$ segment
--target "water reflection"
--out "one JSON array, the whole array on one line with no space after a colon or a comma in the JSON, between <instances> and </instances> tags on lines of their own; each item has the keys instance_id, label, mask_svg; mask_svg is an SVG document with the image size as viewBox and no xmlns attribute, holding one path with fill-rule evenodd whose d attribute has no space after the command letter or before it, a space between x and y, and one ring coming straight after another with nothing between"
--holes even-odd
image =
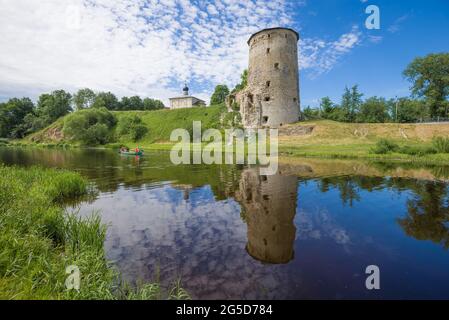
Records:
<instances>
[{"instance_id":1,"label":"water reflection","mask_svg":"<svg viewBox=\"0 0 449 320\"><path fill-rule=\"evenodd\" d=\"M99 191L95 198L78 204L82 215L98 209L109 226L105 247L107 255L130 281L150 281L157 278L165 285L180 277L184 287L196 298L250 299L303 298L449 298L449 194L446 167L418 167L408 164L369 163L348 161L300 160L296 163L281 164L277 176L261 176L257 167L240 166L172 166L167 153L152 152L136 161L135 157L123 157L112 151L75 149L71 150L25 149L0 148L0 162L5 164L40 165L73 169L90 179ZM381 265L383 289L379 292L367 292L364 286L364 268L370 264Z\"/></svg>"},{"instance_id":2,"label":"water reflection","mask_svg":"<svg viewBox=\"0 0 449 320\"><path fill-rule=\"evenodd\" d=\"M407 234L419 240L429 240L442 245L449 250L449 204L448 189L447 185L430 181L421 182L414 183L411 187L416 193L407 201L407 210L408 212L406 217L398 220L398 222Z\"/></svg>"},{"instance_id":3,"label":"water reflection","mask_svg":"<svg viewBox=\"0 0 449 320\"><path fill-rule=\"evenodd\" d=\"M286 263L293 259L294 253L294 242L296 229L294 225L294 217L296 212L298 179L294 176L283 176L279 174L267 176L259 174L259 168L244 170L241 174L239 189L235 196L241 207L242 215L247 225L247 234L248 240L246 249L251 256L260 261L270 263Z\"/></svg>"}]
</instances>

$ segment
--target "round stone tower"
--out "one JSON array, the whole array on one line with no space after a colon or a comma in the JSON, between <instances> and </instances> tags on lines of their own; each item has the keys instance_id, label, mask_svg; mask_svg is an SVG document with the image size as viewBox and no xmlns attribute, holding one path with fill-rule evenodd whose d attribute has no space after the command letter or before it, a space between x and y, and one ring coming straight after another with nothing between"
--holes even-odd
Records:
<instances>
[{"instance_id":1,"label":"round stone tower","mask_svg":"<svg viewBox=\"0 0 449 320\"><path fill-rule=\"evenodd\" d=\"M277 128L285 124L292 123L298 121L300 112L299 89L298 54L297 43L300 35L294 30L286 28L272 28L262 30L252 35L248 41L249 51L248 83L243 103L240 107L243 123L247 127L268 127Z\"/></svg>"}]
</instances>

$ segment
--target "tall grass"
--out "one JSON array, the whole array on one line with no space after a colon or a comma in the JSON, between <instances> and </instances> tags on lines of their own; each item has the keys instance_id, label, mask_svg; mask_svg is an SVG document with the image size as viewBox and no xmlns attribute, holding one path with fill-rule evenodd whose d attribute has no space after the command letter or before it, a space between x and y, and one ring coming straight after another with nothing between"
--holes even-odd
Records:
<instances>
[{"instance_id":1,"label":"tall grass","mask_svg":"<svg viewBox=\"0 0 449 320\"><path fill-rule=\"evenodd\" d=\"M391 141L387 139L380 139L376 144L374 147L372 147L370 151L373 153L378 154L387 154L387 153L396 151L400 148L399 147L396 143Z\"/></svg>"},{"instance_id":2,"label":"tall grass","mask_svg":"<svg viewBox=\"0 0 449 320\"><path fill-rule=\"evenodd\" d=\"M169 298L173 296L171 291L164 295L162 290L158 284L148 284L135 288L121 281L119 273L111 267L105 257L103 244L106 233L106 226L102 224L98 213L88 218L80 218L76 213L66 214L60 202L66 198L80 196L87 192L88 183L80 176L72 172L35 167L25 168L0 166L0 299L157 299L165 296ZM67 275L65 271L68 265L76 265L80 271L81 279L79 291L66 289L65 282ZM178 298L187 298L188 295L180 294Z\"/></svg>"},{"instance_id":3,"label":"tall grass","mask_svg":"<svg viewBox=\"0 0 449 320\"><path fill-rule=\"evenodd\" d=\"M438 153L449 153L449 137L436 137L432 139L432 143L433 147L437 150Z\"/></svg>"}]
</instances>

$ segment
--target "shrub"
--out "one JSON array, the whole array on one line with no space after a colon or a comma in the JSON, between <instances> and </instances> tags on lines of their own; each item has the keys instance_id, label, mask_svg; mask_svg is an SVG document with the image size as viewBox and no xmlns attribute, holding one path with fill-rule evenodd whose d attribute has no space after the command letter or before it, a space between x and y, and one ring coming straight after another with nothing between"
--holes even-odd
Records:
<instances>
[{"instance_id":1,"label":"shrub","mask_svg":"<svg viewBox=\"0 0 449 320\"><path fill-rule=\"evenodd\" d=\"M438 153L449 153L449 137L435 137L434 139L433 137L432 144L434 148L435 148Z\"/></svg>"},{"instance_id":2,"label":"shrub","mask_svg":"<svg viewBox=\"0 0 449 320\"><path fill-rule=\"evenodd\" d=\"M371 147L371 152L375 153L376 154L385 154L391 152L397 151L399 148L399 146L395 143L387 139L380 139L372 149Z\"/></svg>"},{"instance_id":3,"label":"shrub","mask_svg":"<svg viewBox=\"0 0 449 320\"><path fill-rule=\"evenodd\" d=\"M433 154L437 153L437 151L434 147L426 146L404 146L399 149L399 152L405 154L419 156L421 156L429 154Z\"/></svg>"},{"instance_id":4,"label":"shrub","mask_svg":"<svg viewBox=\"0 0 449 320\"><path fill-rule=\"evenodd\" d=\"M117 134L120 136L125 136L129 137L133 141L137 141L141 139L148 132L148 128L142 124L141 118L136 115L127 115L121 118L117 127Z\"/></svg>"},{"instance_id":5,"label":"shrub","mask_svg":"<svg viewBox=\"0 0 449 320\"><path fill-rule=\"evenodd\" d=\"M116 121L114 115L105 108L101 108L97 109L84 109L71 114L64 120L63 133L72 140L79 141L84 144L89 145L106 144L110 139L110 129L115 125Z\"/></svg>"}]
</instances>

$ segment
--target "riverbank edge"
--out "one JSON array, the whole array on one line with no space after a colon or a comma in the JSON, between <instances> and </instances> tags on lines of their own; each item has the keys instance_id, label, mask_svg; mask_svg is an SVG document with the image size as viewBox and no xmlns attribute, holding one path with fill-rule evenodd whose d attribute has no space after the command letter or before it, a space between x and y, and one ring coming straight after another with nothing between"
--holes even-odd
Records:
<instances>
[{"instance_id":1,"label":"riverbank edge","mask_svg":"<svg viewBox=\"0 0 449 320\"><path fill-rule=\"evenodd\" d=\"M364 160L377 161L383 161L400 162L427 165L449 165L449 154L443 153L417 156L391 152L386 154L378 154L370 153L369 148L373 145L368 145L361 150L356 150L349 152L344 152L338 151L339 145L325 145L315 146L311 145L301 146L282 145L279 145L279 156L286 158L306 158L329 159ZM135 146L128 143L113 143L101 146L83 146L79 144L68 143L58 144L47 144L43 143L39 144L35 143L18 141L12 141L1 146L22 147L55 148L73 148L96 149L118 149L122 145L128 145L131 149ZM155 143L147 144L133 143L140 148L152 151L170 151L176 143L167 142L163 143ZM350 149L352 144L344 145L345 148ZM301 148L307 149L305 152Z\"/></svg>"},{"instance_id":2,"label":"riverbank edge","mask_svg":"<svg viewBox=\"0 0 449 320\"><path fill-rule=\"evenodd\" d=\"M0 165L0 186L2 191L0 195L0 215L2 223L0 227L0 237L2 245L0 249L0 299L113 299L128 300L189 299L187 292L181 288L180 281L176 281L165 293L158 282L132 285L123 280L120 274L106 258L104 248L107 226L101 222L100 216L96 213L84 218L79 217L76 212L68 212L63 205L63 200L85 196L93 192L87 180L76 172L58 169L49 169L36 166L25 168L21 167ZM76 278L78 274L80 280L78 289Z\"/></svg>"}]
</instances>

